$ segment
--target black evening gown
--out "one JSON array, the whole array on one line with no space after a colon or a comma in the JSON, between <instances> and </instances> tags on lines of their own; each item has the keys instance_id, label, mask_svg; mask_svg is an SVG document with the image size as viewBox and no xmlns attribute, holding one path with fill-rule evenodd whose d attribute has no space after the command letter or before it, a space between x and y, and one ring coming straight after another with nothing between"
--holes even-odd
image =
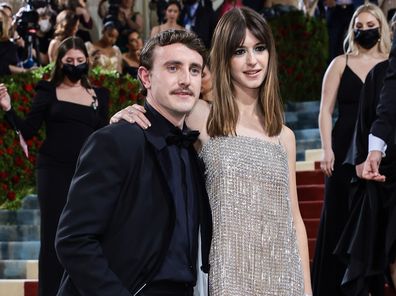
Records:
<instances>
[{"instance_id":1,"label":"black evening gown","mask_svg":"<svg viewBox=\"0 0 396 296\"><path fill-rule=\"evenodd\" d=\"M331 177L325 177L325 190L324 203L317 238L315 254L312 271L312 278L313 294L316 296L333 296L342 295L340 288L341 282L345 269L345 265L333 253L339 239L348 217L348 191L351 178L354 176L354 167L351 165L343 165L344 160L350 146L357 117L360 93L363 83L359 77L346 65L341 78L337 95L338 113L338 118L334 126L332 133L332 146L335 156L334 170Z\"/></svg>"},{"instance_id":2,"label":"black evening gown","mask_svg":"<svg viewBox=\"0 0 396 296\"><path fill-rule=\"evenodd\" d=\"M12 65L16 66L18 62L17 50L17 46L13 42L6 40L8 41L0 41L0 76L5 75L10 75L11 73L8 65Z\"/></svg>"},{"instance_id":3,"label":"black evening gown","mask_svg":"<svg viewBox=\"0 0 396 296\"><path fill-rule=\"evenodd\" d=\"M342 284L342 291L349 296L368 296L370 292L372 296L384 295L384 286L389 264L395 260L396 252L396 146L392 140L386 149L386 157L381 161L380 172L386 176L386 183L380 183L373 181L358 180L351 192L351 214L336 249L336 253L347 265ZM368 151L368 136L370 132L371 125L376 118L376 110L387 67L389 61L384 61L375 66L368 75L363 89L359 109L359 113L355 131L356 137L352 151L354 163L359 164L365 161Z\"/></svg>"},{"instance_id":4,"label":"black evening gown","mask_svg":"<svg viewBox=\"0 0 396 296\"><path fill-rule=\"evenodd\" d=\"M55 87L52 83L45 81L40 81L37 86L37 93L33 101L31 109L25 119L20 119L12 108L5 116L7 121L16 128L20 130L26 140L35 135L44 122L46 129L46 136L40 149L37 159L37 193L39 201L41 218L40 237L39 272L39 296L53 296L57 294L61 278L63 274L63 269L57 258L54 245L55 237L59 218L66 201L70 183L73 176L79 152L83 144L90 134L108 123L108 91L102 88L94 88L98 102L98 107L95 111L93 107L57 100Z\"/></svg>"}]
</instances>

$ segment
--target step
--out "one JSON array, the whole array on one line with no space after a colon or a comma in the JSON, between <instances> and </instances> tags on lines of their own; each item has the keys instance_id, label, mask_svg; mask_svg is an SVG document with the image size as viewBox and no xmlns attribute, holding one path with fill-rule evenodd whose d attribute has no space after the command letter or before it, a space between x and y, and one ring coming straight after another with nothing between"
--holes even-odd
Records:
<instances>
[{"instance_id":1,"label":"step","mask_svg":"<svg viewBox=\"0 0 396 296\"><path fill-rule=\"evenodd\" d=\"M316 218L314 219L305 219L303 220L305 225L306 230L308 239L316 239L318 230L319 229L320 219L321 218Z\"/></svg>"},{"instance_id":2,"label":"step","mask_svg":"<svg viewBox=\"0 0 396 296\"><path fill-rule=\"evenodd\" d=\"M0 260L0 279L25 279L38 280L38 260Z\"/></svg>"},{"instance_id":3,"label":"step","mask_svg":"<svg viewBox=\"0 0 396 296\"><path fill-rule=\"evenodd\" d=\"M320 148L316 149L309 149L305 151L305 160L310 161L320 161L322 158L323 150Z\"/></svg>"},{"instance_id":4,"label":"step","mask_svg":"<svg viewBox=\"0 0 396 296\"><path fill-rule=\"evenodd\" d=\"M314 100L316 101L295 102L287 102L285 105L285 110L289 112L318 112L320 107L320 102L319 100Z\"/></svg>"},{"instance_id":5,"label":"step","mask_svg":"<svg viewBox=\"0 0 396 296\"><path fill-rule=\"evenodd\" d=\"M0 241L37 241L39 240L40 232L40 226L36 225L0 225Z\"/></svg>"},{"instance_id":6,"label":"step","mask_svg":"<svg viewBox=\"0 0 396 296\"><path fill-rule=\"evenodd\" d=\"M304 129L294 130L296 141L310 139L320 139L320 135L319 130L318 128L306 128Z\"/></svg>"},{"instance_id":7,"label":"step","mask_svg":"<svg viewBox=\"0 0 396 296\"><path fill-rule=\"evenodd\" d=\"M40 242L38 241L12 241L8 242L0 242L0 260L9 259L17 260L26 259L37 259L39 254Z\"/></svg>"},{"instance_id":8,"label":"step","mask_svg":"<svg viewBox=\"0 0 396 296\"><path fill-rule=\"evenodd\" d=\"M40 211L37 209L20 209L16 211L14 210L0 210L0 225L16 225L14 224L23 225L39 225L40 223Z\"/></svg>"},{"instance_id":9,"label":"step","mask_svg":"<svg viewBox=\"0 0 396 296\"><path fill-rule=\"evenodd\" d=\"M324 175L322 171L320 170L312 170L310 171L298 171L296 174L296 181L297 185L307 185L320 184L324 184Z\"/></svg>"},{"instance_id":10,"label":"step","mask_svg":"<svg viewBox=\"0 0 396 296\"><path fill-rule=\"evenodd\" d=\"M36 281L21 279L10 280L6 280L2 279L4 280L0 280L0 296L36 296L39 294L37 293L38 287L38 282Z\"/></svg>"},{"instance_id":11,"label":"step","mask_svg":"<svg viewBox=\"0 0 396 296\"><path fill-rule=\"evenodd\" d=\"M37 195L33 194L26 196L22 201L22 209L39 209L39 205Z\"/></svg>"},{"instance_id":12,"label":"step","mask_svg":"<svg viewBox=\"0 0 396 296\"><path fill-rule=\"evenodd\" d=\"M296 165L296 172L305 171L311 171L315 169L315 163L312 161L305 161L297 160Z\"/></svg>"},{"instance_id":13,"label":"step","mask_svg":"<svg viewBox=\"0 0 396 296\"><path fill-rule=\"evenodd\" d=\"M305 155L305 151L307 150L314 149L320 149L321 147L321 142L320 138L305 138L303 139L296 139L296 142L297 152L303 152Z\"/></svg>"},{"instance_id":14,"label":"step","mask_svg":"<svg viewBox=\"0 0 396 296\"><path fill-rule=\"evenodd\" d=\"M315 200L311 201L299 201L299 206L302 218L305 219L311 219L320 218L321 216L322 209L323 205L323 201L321 200Z\"/></svg>"},{"instance_id":15,"label":"step","mask_svg":"<svg viewBox=\"0 0 396 296\"><path fill-rule=\"evenodd\" d=\"M323 200L324 192L324 185L314 184L316 185L298 185L297 188L298 197L299 201L318 200Z\"/></svg>"}]
</instances>

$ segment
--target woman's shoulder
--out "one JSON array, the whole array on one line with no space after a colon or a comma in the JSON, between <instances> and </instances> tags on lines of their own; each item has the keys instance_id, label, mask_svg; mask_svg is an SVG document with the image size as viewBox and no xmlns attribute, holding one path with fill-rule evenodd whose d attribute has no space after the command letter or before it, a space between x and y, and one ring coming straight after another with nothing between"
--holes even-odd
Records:
<instances>
[{"instance_id":1,"label":"woman's shoulder","mask_svg":"<svg viewBox=\"0 0 396 296\"><path fill-rule=\"evenodd\" d=\"M293 131L288 127L285 124L284 126L283 124L282 129L278 137L281 143L286 149L286 150L295 149L295 135Z\"/></svg>"},{"instance_id":2,"label":"woman's shoulder","mask_svg":"<svg viewBox=\"0 0 396 296\"><path fill-rule=\"evenodd\" d=\"M39 90L43 91L50 92L54 91L56 87L54 83L50 81L46 80L41 80L37 82L36 88L37 92Z\"/></svg>"}]
</instances>

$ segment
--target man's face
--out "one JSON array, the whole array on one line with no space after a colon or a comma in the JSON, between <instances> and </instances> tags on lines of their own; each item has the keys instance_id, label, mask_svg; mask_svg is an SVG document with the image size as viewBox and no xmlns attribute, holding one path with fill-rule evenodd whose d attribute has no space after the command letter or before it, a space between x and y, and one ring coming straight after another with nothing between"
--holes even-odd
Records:
<instances>
[{"instance_id":1,"label":"man's face","mask_svg":"<svg viewBox=\"0 0 396 296\"><path fill-rule=\"evenodd\" d=\"M200 94L203 60L202 56L197 52L179 43L173 44L161 47L157 46L154 50L153 57L153 65L151 71L141 66L139 69L139 76L147 91L147 100L156 110L171 122L175 124L180 122L187 113L191 111Z\"/></svg>"}]
</instances>

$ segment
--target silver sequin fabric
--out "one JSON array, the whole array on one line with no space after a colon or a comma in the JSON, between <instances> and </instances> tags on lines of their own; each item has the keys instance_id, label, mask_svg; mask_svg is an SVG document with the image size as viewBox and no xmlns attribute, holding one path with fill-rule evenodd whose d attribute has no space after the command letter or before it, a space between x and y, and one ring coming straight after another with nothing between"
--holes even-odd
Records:
<instances>
[{"instance_id":1,"label":"silver sequin fabric","mask_svg":"<svg viewBox=\"0 0 396 296\"><path fill-rule=\"evenodd\" d=\"M240 136L234 137L218 137L210 139L204 146L200 154L205 164L206 185L210 201L213 219L213 237L210 255L209 296L257 296L261 295L276 296L304 296L304 288L301 261L297 245L296 234L292 219L291 206L289 197L287 153L282 145L260 139Z\"/></svg>"}]
</instances>

